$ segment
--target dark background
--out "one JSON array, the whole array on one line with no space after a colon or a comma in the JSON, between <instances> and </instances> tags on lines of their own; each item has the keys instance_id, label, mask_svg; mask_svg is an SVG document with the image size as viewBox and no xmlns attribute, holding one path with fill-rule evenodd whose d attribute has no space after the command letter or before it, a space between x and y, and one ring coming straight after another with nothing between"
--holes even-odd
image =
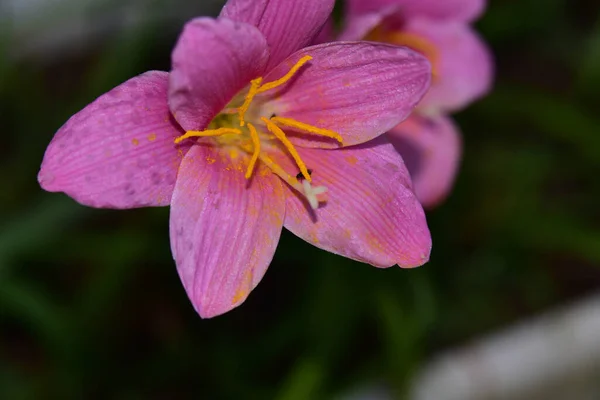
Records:
<instances>
[{"instance_id":1,"label":"dark background","mask_svg":"<svg viewBox=\"0 0 600 400\"><path fill-rule=\"evenodd\" d=\"M180 283L169 248L168 208L115 211L84 208L65 196L43 192L35 181L43 153L54 132L75 112L102 93L134 75L150 69L168 70L170 51L182 25L152 19L134 28L118 28L76 51L15 57L11 27L0 30L0 391L0 399L55 398L266 398L293 399L333 397L373 383L384 383L398 397L414 371L435 354L600 289L600 6L595 0L491 0L487 13L476 25L494 51L498 77L492 94L456 116L464 135L464 158L455 189L445 204L427 215L434 243L431 262L415 270L390 269L380 270L320 251L285 231L269 272L244 305L221 317L202 321L193 310Z\"/></svg>"}]
</instances>

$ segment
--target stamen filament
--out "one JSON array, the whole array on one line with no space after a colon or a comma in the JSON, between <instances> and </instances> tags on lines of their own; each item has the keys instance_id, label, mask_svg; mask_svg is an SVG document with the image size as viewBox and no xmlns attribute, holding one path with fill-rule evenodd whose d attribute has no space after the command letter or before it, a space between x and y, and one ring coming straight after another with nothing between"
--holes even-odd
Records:
<instances>
[{"instance_id":1,"label":"stamen filament","mask_svg":"<svg viewBox=\"0 0 600 400\"><path fill-rule=\"evenodd\" d=\"M265 165L268 168L276 175L305 197L312 209L318 209L320 200L317 196L321 195L327 192L327 187L321 186L312 187L308 181L303 178L300 182L298 178L293 176L288 173L265 153L259 153L258 157ZM252 148L248 145L242 145L242 149L248 153L252 153Z\"/></svg>"},{"instance_id":2,"label":"stamen filament","mask_svg":"<svg viewBox=\"0 0 600 400\"><path fill-rule=\"evenodd\" d=\"M289 152L294 159L300 170L303 176L307 181L311 182L311 177L304 162L302 160L300 156L292 143L287 138L283 130L276 125L265 117L260 118L266 125L268 130L278 139L279 139Z\"/></svg>"},{"instance_id":3,"label":"stamen filament","mask_svg":"<svg viewBox=\"0 0 600 400\"><path fill-rule=\"evenodd\" d=\"M283 84L292 78L295 73L305 64L309 61L312 60L312 56L307 55L303 57L298 61L296 63L283 77L274 81L266 83L258 88L257 93L261 93L270 90L279 86Z\"/></svg>"},{"instance_id":4,"label":"stamen filament","mask_svg":"<svg viewBox=\"0 0 600 400\"><path fill-rule=\"evenodd\" d=\"M343 138L336 132L329 130L320 128L301 122L295 120L290 118L278 117L272 117L271 121L276 124L299 129L303 131L317 135L331 138L337 140L341 144L343 144Z\"/></svg>"},{"instance_id":5,"label":"stamen filament","mask_svg":"<svg viewBox=\"0 0 600 400\"><path fill-rule=\"evenodd\" d=\"M252 156L246 171L245 178L249 180L252 175L252 173L259 156L260 152L260 140L257 132L254 126L250 123L247 124L253 144L253 148L254 147Z\"/></svg>"},{"instance_id":6,"label":"stamen filament","mask_svg":"<svg viewBox=\"0 0 600 400\"><path fill-rule=\"evenodd\" d=\"M262 82L262 76L251 81L251 85L242 105L238 110L239 117L240 121L240 126L244 127L245 123L244 118L245 113L248 109L253 99L258 92L258 90Z\"/></svg>"},{"instance_id":7,"label":"stamen filament","mask_svg":"<svg viewBox=\"0 0 600 400\"><path fill-rule=\"evenodd\" d=\"M209 137L220 136L226 134L240 134L242 133L240 129L232 128L219 128L214 130L194 131L188 131L183 135L178 137L174 140L175 144L179 143L184 140L191 137Z\"/></svg>"},{"instance_id":8,"label":"stamen filament","mask_svg":"<svg viewBox=\"0 0 600 400\"><path fill-rule=\"evenodd\" d=\"M259 155L259 159L275 174L299 192L303 193L301 184L295 177L289 174L280 166L267 155L263 153Z\"/></svg>"}]
</instances>

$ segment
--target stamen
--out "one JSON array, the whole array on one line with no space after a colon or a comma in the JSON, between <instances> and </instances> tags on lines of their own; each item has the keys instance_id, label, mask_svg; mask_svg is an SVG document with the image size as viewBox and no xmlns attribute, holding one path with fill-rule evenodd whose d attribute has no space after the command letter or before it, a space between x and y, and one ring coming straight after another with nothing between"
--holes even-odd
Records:
<instances>
[{"instance_id":1,"label":"stamen","mask_svg":"<svg viewBox=\"0 0 600 400\"><path fill-rule=\"evenodd\" d=\"M258 90L262 82L262 76L251 81L251 85L242 105L238 110L239 117L240 121L240 126L244 126L245 123L244 118L245 113L248 109L253 99L258 92Z\"/></svg>"},{"instance_id":2,"label":"stamen","mask_svg":"<svg viewBox=\"0 0 600 400\"><path fill-rule=\"evenodd\" d=\"M174 140L175 144L179 143L184 140L191 137L209 137L220 136L226 134L242 134L241 130L234 128L219 128L214 130L194 131L188 131L183 135L178 137Z\"/></svg>"},{"instance_id":3,"label":"stamen","mask_svg":"<svg viewBox=\"0 0 600 400\"><path fill-rule=\"evenodd\" d=\"M336 132L329 130L320 128L301 122L295 120L290 118L278 117L272 117L271 121L276 124L299 129L309 133L312 133L316 135L327 137L337 140L341 144L343 144L343 138Z\"/></svg>"},{"instance_id":4,"label":"stamen","mask_svg":"<svg viewBox=\"0 0 600 400\"><path fill-rule=\"evenodd\" d=\"M309 61L312 60L312 56L307 55L303 57L290 69L286 75L279 79L271 82L266 83L258 88L257 93L261 93L270 90L279 86L283 84L292 78L295 73L305 64Z\"/></svg>"},{"instance_id":5,"label":"stamen","mask_svg":"<svg viewBox=\"0 0 600 400\"><path fill-rule=\"evenodd\" d=\"M264 117L259 118L265 123L269 131L278 139L279 139L293 157L301 172L305 179L310 182L311 181L311 177L309 173L305 164L300 157L300 156L293 145L286 136L284 132L279 127L269 120Z\"/></svg>"},{"instance_id":6,"label":"stamen","mask_svg":"<svg viewBox=\"0 0 600 400\"><path fill-rule=\"evenodd\" d=\"M302 187L299 182L296 178L289 174L280 166L267 155L263 153L259 155L259 159L275 174L299 192L303 193Z\"/></svg>"},{"instance_id":7,"label":"stamen","mask_svg":"<svg viewBox=\"0 0 600 400\"><path fill-rule=\"evenodd\" d=\"M260 140L257 132L254 126L250 123L247 123L248 127L253 144L254 148L252 156L245 175L245 178L248 179L251 177L254 167L258 159L260 152Z\"/></svg>"},{"instance_id":8,"label":"stamen","mask_svg":"<svg viewBox=\"0 0 600 400\"><path fill-rule=\"evenodd\" d=\"M317 196L326 192L327 192L327 188L323 186L312 187L310 183L307 180L303 179L301 185L298 179L289 174L266 154L263 153L259 155L259 159L275 174L305 197L312 209L317 209L319 204L319 200Z\"/></svg>"}]
</instances>

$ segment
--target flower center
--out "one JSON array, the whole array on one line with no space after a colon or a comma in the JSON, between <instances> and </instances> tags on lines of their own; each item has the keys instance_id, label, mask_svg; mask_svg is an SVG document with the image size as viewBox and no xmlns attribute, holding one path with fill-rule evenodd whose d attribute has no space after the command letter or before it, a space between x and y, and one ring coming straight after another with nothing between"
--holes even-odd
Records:
<instances>
[{"instance_id":1,"label":"flower center","mask_svg":"<svg viewBox=\"0 0 600 400\"><path fill-rule=\"evenodd\" d=\"M307 124L293 119L275 115L262 107L259 101L253 103L257 95L274 89L288 82L312 57L307 55L298 60L284 76L274 81L263 83L263 77L259 77L251 81L247 92L244 96L238 95L212 120L207 129L200 131L188 131L183 135L175 139L175 144L192 137L203 138L210 138L215 145L229 149L231 158L237 157L238 149L250 155L245 174L245 179L250 179L258 161L262 163L296 190L304 195L313 209L318 208L319 196L327 191L323 186L313 187L311 173L295 147L282 128L290 128L301 132L333 139L343 144L342 137L336 132ZM288 173L269 156L269 152L277 148L276 141L290 154L300 171L298 175Z\"/></svg>"}]
</instances>

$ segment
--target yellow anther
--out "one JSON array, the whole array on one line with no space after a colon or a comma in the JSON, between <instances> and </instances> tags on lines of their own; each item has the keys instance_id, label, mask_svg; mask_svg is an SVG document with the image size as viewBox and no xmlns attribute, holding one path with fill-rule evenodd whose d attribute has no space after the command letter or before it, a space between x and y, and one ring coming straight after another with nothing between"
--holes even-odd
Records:
<instances>
[{"instance_id":1,"label":"yellow anther","mask_svg":"<svg viewBox=\"0 0 600 400\"><path fill-rule=\"evenodd\" d=\"M258 159L260 152L260 140L257 132L254 126L250 123L247 124L253 144L254 148L253 149L253 153L244 178L249 179L252 175L253 169Z\"/></svg>"},{"instance_id":2,"label":"yellow anther","mask_svg":"<svg viewBox=\"0 0 600 400\"><path fill-rule=\"evenodd\" d=\"M270 82L264 84L258 88L257 93L261 93L270 90L279 86L285 83L292 78L295 73L305 64L309 61L312 60L312 56L307 55L301 58L288 72L288 73L281 78L274 81Z\"/></svg>"},{"instance_id":3,"label":"yellow anther","mask_svg":"<svg viewBox=\"0 0 600 400\"><path fill-rule=\"evenodd\" d=\"M220 136L226 134L241 134L241 130L233 128L219 128L214 130L194 131L187 131L184 135L177 137L174 141L176 144L188 138L193 137L209 137Z\"/></svg>"},{"instance_id":4,"label":"yellow anther","mask_svg":"<svg viewBox=\"0 0 600 400\"><path fill-rule=\"evenodd\" d=\"M240 126L244 126L245 123L244 118L245 113L248 109L253 99L258 92L258 90L262 82L262 76L251 81L251 85L242 105L238 110L239 117L240 121Z\"/></svg>"},{"instance_id":5,"label":"yellow anther","mask_svg":"<svg viewBox=\"0 0 600 400\"><path fill-rule=\"evenodd\" d=\"M284 132L276 125L265 117L259 118L266 124L267 128L275 137L281 141L281 142L289 152L295 161L299 168L304 178L310 182L312 181L311 177L305 164L300 157L297 151L293 145L286 136Z\"/></svg>"},{"instance_id":6,"label":"yellow anther","mask_svg":"<svg viewBox=\"0 0 600 400\"><path fill-rule=\"evenodd\" d=\"M278 117L272 117L271 121L276 124L298 129L313 134L330 138L337 140L341 144L343 144L343 138L336 132L329 130L320 128L288 118Z\"/></svg>"}]
</instances>

